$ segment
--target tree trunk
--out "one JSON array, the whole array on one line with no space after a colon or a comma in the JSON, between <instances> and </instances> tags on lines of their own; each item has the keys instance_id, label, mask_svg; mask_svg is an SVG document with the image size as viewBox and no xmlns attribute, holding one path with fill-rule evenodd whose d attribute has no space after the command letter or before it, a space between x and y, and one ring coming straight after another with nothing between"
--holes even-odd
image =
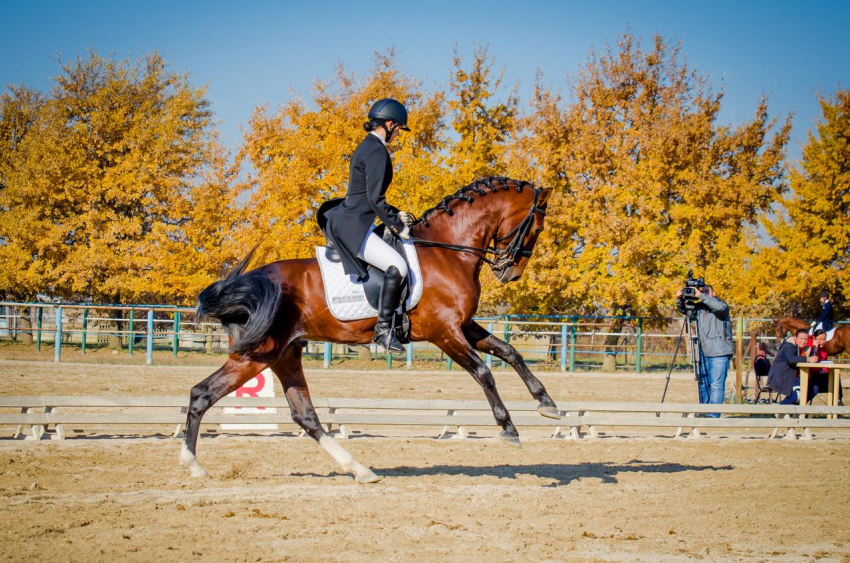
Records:
<instances>
[{"instance_id":1,"label":"tree trunk","mask_svg":"<svg viewBox=\"0 0 850 563\"><path fill-rule=\"evenodd\" d=\"M360 346L358 349L358 360L370 362L372 361L371 352L369 346Z\"/></svg>"},{"instance_id":2,"label":"tree trunk","mask_svg":"<svg viewBox=\"0 0 850 563\"><path fill-rule=\"evenodd\" d=\"M18 323L19 329L18 334L22 343L26 345L32 345L33 343L32 322L30 316L30 312L28 308L22 308Z\"/></svg>"},{"instance_id":3,"label":"tree trunk","mask_svg":"<svg viewBox=\"0 0 850 563\"><path fill-rule=\"evenodd\" d=\"M208 355L213 353L213 334L212 336L213 328L210 324L206 328L205 347L205 351Z\"/></svg>"},{"instance_id":4,"label":"tree trunk","mask_svg":"<svg viewBox=\"0 0 850 563\"><path fill-rule=\"evenodd\" d=\"M115 330L117 332L110 332L108 335L108 340L107 345L109 349L120 350L122 349L122 340L121 336L117 331L121 331L121 330L125 323L122 322L122 310L110 310L109 315L114 321L110 325L111 330Z\"/></svg>"}]
</instances>

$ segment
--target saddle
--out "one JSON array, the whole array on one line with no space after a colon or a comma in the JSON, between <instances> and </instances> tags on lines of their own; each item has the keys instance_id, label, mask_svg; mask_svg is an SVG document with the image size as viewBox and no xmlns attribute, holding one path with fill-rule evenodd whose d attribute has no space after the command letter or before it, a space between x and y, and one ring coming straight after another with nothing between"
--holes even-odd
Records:
<instances>
[{"instance_id":1,"label":"saddle","mask_svg":"<svg viewBox=\"0 0 850 563\"><path fill-rule=\"evenodd\" d=\"M328 307L335 318L345 321L377 317L378 302L385 272L371 265L367 266L367 275L363 281L357 281L355 276L344 274L338 250L329 243L324 247L316 246L316 253L323 279ZM410 343L408 311L417 305L422 293L421 271L414 244L399 238L383 225L379 225L373 232L380 237L403 257L408 265L409 275L402 292L401 303L393 323L396 336L401 343Z\"/></svg>"}]
</instances>

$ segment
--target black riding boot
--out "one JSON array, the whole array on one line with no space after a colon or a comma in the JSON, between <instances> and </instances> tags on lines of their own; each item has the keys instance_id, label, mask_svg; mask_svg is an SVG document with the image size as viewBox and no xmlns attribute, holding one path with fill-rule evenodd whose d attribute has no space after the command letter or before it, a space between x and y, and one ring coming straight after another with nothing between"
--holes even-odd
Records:
<instances>
[{"instance_id":1,"label":"black riding boot","mask_svg":"<svg viewBox=\"0 0 850 563\"><path fill-rule=\"evenodd\" d=\"M395 336L392 325L395 311L398 307L404 279L395 266L390 266L385 273L379 299L378 321L375 327L373 342L379 343L389 352L400 353L406 351Z\"/></svg>"}]
</instances>

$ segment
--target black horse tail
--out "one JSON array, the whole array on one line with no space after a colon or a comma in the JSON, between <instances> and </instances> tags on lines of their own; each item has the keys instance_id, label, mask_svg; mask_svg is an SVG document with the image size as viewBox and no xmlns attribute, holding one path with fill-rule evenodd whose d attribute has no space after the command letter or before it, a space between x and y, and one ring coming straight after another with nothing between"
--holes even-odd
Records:
<instances>
[{"instance_id":1,"label":"black horse tail","mask_svg":"<svg viewBox=\"0 0 850 563\"><path fill-rule=\"evenodd\" d=\"M230 353L246 354L265 339L273 326L281 298L281 282L278 275L266 269L258 269L243 273L258 247L254 247L249 253L225 278L210 285L201 292L198 298L196 318L211 317L220 321L232 340Z\"/></svg>"}]
</instances>

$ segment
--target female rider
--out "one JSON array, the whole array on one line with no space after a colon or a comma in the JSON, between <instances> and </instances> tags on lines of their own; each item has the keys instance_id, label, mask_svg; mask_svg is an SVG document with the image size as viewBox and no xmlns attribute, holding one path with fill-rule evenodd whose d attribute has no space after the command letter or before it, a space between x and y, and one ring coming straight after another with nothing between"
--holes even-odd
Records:
<instances>
[{"instance_id":1,"label":"female rider","mask_svg":"<svg viewBox=\"0 0 850 563\"><path fill-rule=\"evenodd\" d=\"M403 257L374 233L376 215L390 229L403 238L409 238L409 226L412 222L411 215L387 203L385 195L393 177L392 162L386 146L398 136L400 130L409 131L407 124L408 112L402 104L392 99L381 99L371 107L364 128L368 133L352 155L350 162L350 177L346 197L325 203L319 211L321 225L326 220L323 229L328 241L339 253L345 273L357 276L359 282L367 276L365 261L385 272L379 300L378 318L373 341L382 344L387 351L404 352L403 348L393 333L392 323L408 268Z\"/></svg>"}]
</instances>

